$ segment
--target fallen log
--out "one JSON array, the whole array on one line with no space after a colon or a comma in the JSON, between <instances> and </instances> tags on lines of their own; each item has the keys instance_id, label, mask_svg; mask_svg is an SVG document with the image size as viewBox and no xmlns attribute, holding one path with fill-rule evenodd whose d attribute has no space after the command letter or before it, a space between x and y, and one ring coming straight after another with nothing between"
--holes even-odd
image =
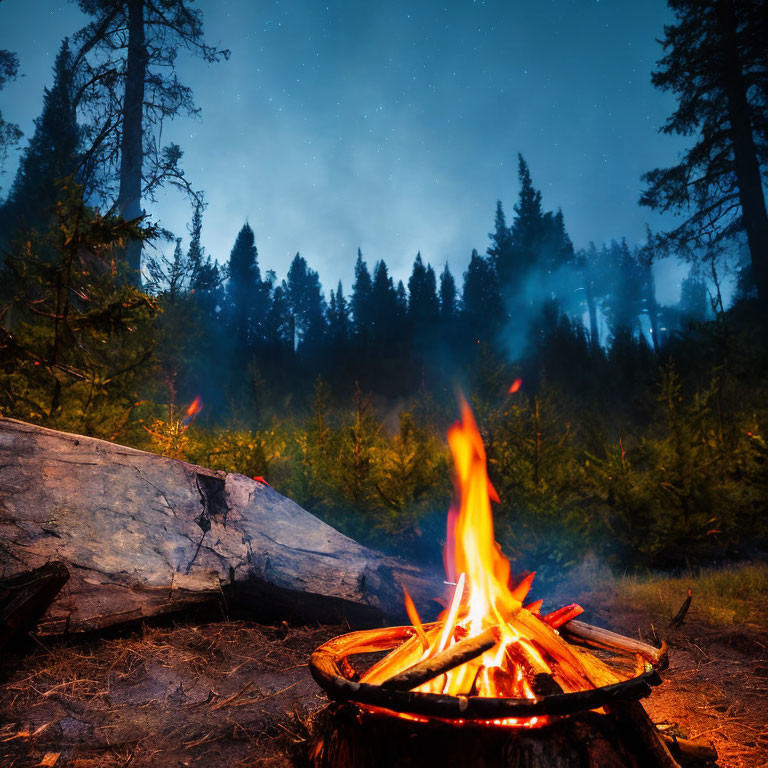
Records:
<instances>
[{"instance_id":1,"label":"fallen log","mask_svg":"<svg viewBox=\"0 0 768 768\"><path fill-rule=\"evenodd\" d=\"M9 578L59 559L67 565L70 578L38 624L40 634L99 630L112 625L176 611L222 599L240 601L262 616L374 625L405 619L402 586L406 587L424 617L434 616L441 608L433 599L443 597L442 577L364 547L330 527L267 485L238 474L216 471L100 440L52 430L0 417L0 578Z\"/></svg>"}]
</instances>

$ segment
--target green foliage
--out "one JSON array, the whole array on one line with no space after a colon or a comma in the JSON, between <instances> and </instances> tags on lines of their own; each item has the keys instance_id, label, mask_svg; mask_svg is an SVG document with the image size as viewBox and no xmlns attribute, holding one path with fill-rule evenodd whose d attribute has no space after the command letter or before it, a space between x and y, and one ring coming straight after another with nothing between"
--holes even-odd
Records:
<instances>
[{"instance_id":1,"label":"green foliage","mask_svg":"<svg viewBox=\"0 0 768 768\"><path fill-rule=\"evenodd\" d=\"M152 321L158 312L155 302L120 278L115 256L128 237L147 239L154 232L113 216L101 214L83 203L81 189L68 180L61 188L61 199L56 208L56 223L48 232L34 233L7 256L3 272L4 303L0 315L0 360L4 369L0 384L0 407L2 414L109 438L121 434L139 397L139 389L151 365L153 348Z\"/></svg>"}]
</instances>

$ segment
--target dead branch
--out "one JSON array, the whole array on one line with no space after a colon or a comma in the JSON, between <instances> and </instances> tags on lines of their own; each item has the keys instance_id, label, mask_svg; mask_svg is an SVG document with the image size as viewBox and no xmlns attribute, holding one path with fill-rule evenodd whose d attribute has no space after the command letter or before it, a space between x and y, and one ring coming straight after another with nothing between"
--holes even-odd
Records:
<instances>
[{"instance_id":1,"label":"dead branch","mask_svg":"<svg viewBox=\"0 0 768 768\"><path fill-rule=\"evenodd\" d=\"M669 628L672 629L679 628L682 624L689 609L692 601L692 592L691 588L688 588L688 594L677 614L673 617L669 624Z\"/></svg>"}]
</instances>

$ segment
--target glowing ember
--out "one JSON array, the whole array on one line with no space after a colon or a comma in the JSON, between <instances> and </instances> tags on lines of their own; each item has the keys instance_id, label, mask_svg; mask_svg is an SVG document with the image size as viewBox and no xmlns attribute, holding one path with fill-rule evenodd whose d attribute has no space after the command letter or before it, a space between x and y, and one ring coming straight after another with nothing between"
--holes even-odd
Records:
<instances>
[{"instance_id":1,"label":"glowing ember","mask_svg":"<svg viewBox=\"0 0 768 768\"><path fill-rule=\"evenodd\" d=\"M196 417L201 412L203 405L201 397L197 395L187 409L185 417L181 423L185 427L192 423Z\"/></svg>"},{"instance_id":2,"label":"glowing ember","mask_svg":"<svg viewBox=\"0 0 768 768\"><path fill-rule=\"evenodd\" d=\"M619 682L622 678L594 655L566 643L555 629L581 614L582 609L574 604L540 617L541 600L523 606L534 576L529 574L513 587L510 582L510 564L495 541L490 500L498 500L487 475L486 458L481 438L469 406L463 402L462 421L449 431L448 440L456 470L457 503L449 513L446 553L446 571L449 583L455 584L453 598L436 623L423 626L412 602L406 592L406 609L417 633L368 670L361 678L362 682L380 684L418 663L431 658L457 644L492 630L498 640L490 649L412 689L417 691L453 695L534 699L535 675L546 674L565 692L581 691ZM536 726L546 722L546 717L492 721L494 725Z\"/></svg>"},{"instance_id":3,"label":"glowing ember","mask_svg":"<svg viewBox=\"0 0 768 768\"><path fill-rule=\"evenodd\" d=\"M522 378L517 377L512 383L509 388L508 393L513 394L519 391L522 385Z\"/></svg>"}]
</instances>

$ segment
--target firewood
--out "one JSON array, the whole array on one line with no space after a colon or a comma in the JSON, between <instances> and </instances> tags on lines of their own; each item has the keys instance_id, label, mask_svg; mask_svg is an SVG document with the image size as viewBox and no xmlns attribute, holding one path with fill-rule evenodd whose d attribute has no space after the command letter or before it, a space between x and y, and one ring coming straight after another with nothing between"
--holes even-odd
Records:
<instances>
[{"instance_id":1,"label":"firewood","mask_svg":"<svg viewBox=\"0 0 768 768\"><path fill-rule=\"evenodd\" d=\"M665 668L668 662L666 642L662 641L662 648L656 648L646 643L623 636L616 633L575 620L573 620L561 626L559 631L570 638L578 640L592 647L629 653L636 653L659 669Z\"/></svg>"},{"instance_id":2,"label":"firewood","mask_svg":"<svg viewBox=\"0 0 768 768\"><path fill-rule=\"evenodd\" d=\"M312 654L309 665L312 676L332 700L353 702L430 717L490 720L511 717L529 717L543 715L567 715L606 706L624 700L635 701L650 694L651 687L660 684L662 680L654 669L628 680L594 689L546 696L534 699L513 699L470 696L466 697L388 689L381 685L364 682L366 675L358 682L345 677L339 666L340 659L350 655L388 650L405 642L420 644L412 626L402 626L356 632L335 638L321 646ZM434 629L434 625L424 625L428 634Z\"/></svg>"},{"instance_id":3,"label":"firewood","mask_svg":"<svg viewBox=\"0 0 768 768\"><path fill-rule=\"evenodd\" d=\"M678 628L681 626L690 607L692 600L692 592L691 588L688 588L687 596L678 612L672 619L669 624L669 628L673 629Z\"/></svg>"},{"instance_id":4,"label":"firewood","mask_svg":"<svg viewBox=\"0 0 768 768\"><path fill-rule=\"evenodd\" d=\"M434 619L441 607L432 600L444 594L442 574L430 572L367 548L344 536L265 484L237 474L211 470L100 440L47 429L0 417L0 578L9 578L56 560L65 562L71 576L65 593L57 596L38 625L39 634L88 631L227 599L263 617L374 625L405 619L401 585L406 587L424 620Z\"/></svg>"},{"instance_id":5,"label":"firewood","mask_svg":"<svg viewBox=\"0 0 768 768\"><path fill-rule=\"evenodd\" d=\"M499 642L500 634L498 627L490 627L478 635L461 640L445 650L416 664L384 681L381 685L385 689L404 691L411 690L428 681L481 655Z\"/></svg>"}]
</instances>

